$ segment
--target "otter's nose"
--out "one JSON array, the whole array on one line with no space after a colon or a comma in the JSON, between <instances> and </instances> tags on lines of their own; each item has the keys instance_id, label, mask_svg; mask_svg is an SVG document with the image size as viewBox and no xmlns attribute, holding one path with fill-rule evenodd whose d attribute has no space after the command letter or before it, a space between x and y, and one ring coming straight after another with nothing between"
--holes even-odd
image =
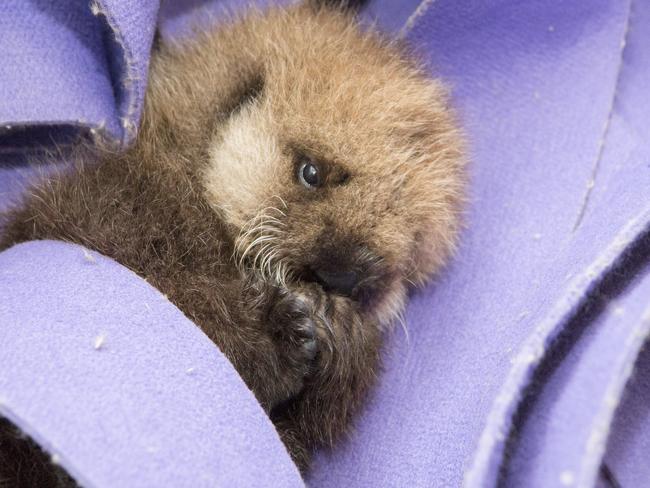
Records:
<instances>
[{"instance_id":1,"label":"otter's nose","mask_svg":"<svg viewBox=\"0 0 650 488\"><path fill-rule=\"evenodd\" d=\"M318 280L326 291L333 291L348 297L352 295L354 289L358 283L359 277L357 273L353 271L333 271L321 269L315 269L314 272Z\"/></svg>"}]
</instances>

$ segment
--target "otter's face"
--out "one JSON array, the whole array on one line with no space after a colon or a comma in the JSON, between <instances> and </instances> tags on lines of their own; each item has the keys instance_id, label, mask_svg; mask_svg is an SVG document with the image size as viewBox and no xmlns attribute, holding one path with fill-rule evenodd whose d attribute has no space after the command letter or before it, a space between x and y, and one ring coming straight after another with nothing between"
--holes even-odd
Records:
<instances>
[{"instance_id":1,"label":"otter's face","mask_svg":"<svg viewBox=\"0 0 650 488\"><path fill-rule=\"evenodd\" d=\"M234 92L240 93L240 100L217 103L234 108L196 142L204 145L207 160L199 173L208 202L232 226L238 262L278 282L301 280L317 282L328 292L346 297L381 324L389 323L402 310L408 286L423 284L444 262L455 245L464 182L461 145L440 84L428 78L396 49L372 34L363 34L341 15L321 13L319 17L297 9L269 22L260 17L258 24L242 33L244 45L261 44L262 57L251 61L248 69L238 69ZM206 113L207 100L225 84L221 80L210 92L208 70L193 69L193 79L184 85L193 92L192 113ZM219 38L211 50L195 50L179 59L190 66L207 66L219 51L219 45L238 35L235 27L229 35ZM195 80L204 71L204 81Z\"/></svg>"},{"instance_id":2,"label":"otter's face","mask_svg":"<svg viewBox=\"0 0 650 488\"><path fill-rule=\"evenodd\" d=\"M262 88L229 118L210 142L210 160L204 178L208 199L238 231L236 245L239 261L278 281L305 280L318 282L326 291L350 298L383 323L391 321L402 308L408 283L421 284L441 265L454 246L463 181L459 141L445 104L441 88L403 63L381 67L373 58L355 56L353 60L324 59L326 55L315 51L310 57L300 53L300 63L279 56L267 64Z\"/></svg>"}]
</instances>

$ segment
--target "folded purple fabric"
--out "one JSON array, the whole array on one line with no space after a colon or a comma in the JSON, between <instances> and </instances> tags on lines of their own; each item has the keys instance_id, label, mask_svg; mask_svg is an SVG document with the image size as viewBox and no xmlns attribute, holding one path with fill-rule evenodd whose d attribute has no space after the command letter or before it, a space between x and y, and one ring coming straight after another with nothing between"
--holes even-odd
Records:
<instances>
[{"instance_id":1,"label":"folded purple fabric","mask_svg":"<svg viewBox=\"0 0 650 488\"><path fill-rule=\"evenodd\" d=\"M0 255L0 412L43 445L83 486L302 486L300 477L266 415L224 356L216 349L211 341L159 292L125 268L107 258L74 245L43 241L18 245Z\"/></svg>"},{"instance_id":2,"label":"folded purple fabric","mask_svg":"<svg viewBox=\"0 0 650 488\"><path fill-rule=\"evenodd\" d=\"M158 0L139 1L137 9L127 2L94 0L69 0L64 2L49 0L8 0L0 5L0 43L3 47L0 68L0 135L4 152L12 146L26 143L33 147L36 141L25 141L21 135L25 130L34 135L34 128L49 127L54 131L41 133L47 138L56 137L67 125L97 132L118 143L126 144L132 139L139 119L147 77L148 58L156 22ZM52 141L39 139L38 143L45 144Z\"/></svg>"},{"instance_id":3,"label":"folded purple fabric","mask_svg":"<svg viewBox=\"0 0 650 488\"><path fill-rule=\"evenodd\" d=\"M405 1L374 0L365 11L365 20L411 41L435 73L448 81L472 152L472 191L465 236L458 257L430 288L414 297L407 315L409 336L397 329L387 345L384 375L352 437L332 453L321 453L308 482L314 486L547 486L593 486L602 474L601 460L624 487L650 484L645 454L649 443L647 353L641 350L648 337L648 239L650 211L646 188L650 187L648 120L650 109L650 5L629 0L545 0L486 2L475 0ZM0 106L0 122L11 125L65 124L105 129L117 141L128 142L140 110L157 3L145 2L136 10L116 1L63 5L42 1L0 5L0 34L11 62L0 64L0 94L10 93L11 102ZM70 438L102 417L92 402L74 406L80 421L62 429L64 410L55 426L33 413L45 404L26 389L9 414L48 448L75 474L100 486L114 484L103 471L128 458L118 481L133 485L134 465L146 472L164 458L171 468L152 480L169 485L172 477L210 473L211 481L297 483L296 473L266 421L223 358L169 303L151 310L152 331L164 321L183 338L187 356L205 358L214 363L209 390L185 390L160 402L187 422L187 430L173 433L183 446L202 445L210 454L197 460L192 474L184 453L167 450L151 464L137 446L118 446L120 439L148 438L147 422L113 423L87 447L111 456L102 462L67 445ZM0 333L12 338L15 321L31 320L29 288L40 289L37 302L54 310L40 318L54 328L58 311L51 304L67 296L84 308L94 301L90 295L61 294L46 284L57 277L24 273L19 281L0 282L0 297L10 296L20 313L0 316ZM215 19L244 1L194 1L163 6L162 37L189 35L193 23L210 11ZM88 263L75 262L82 250L43 242L0 254L0 281L5 266L28 271L33 261L59 255L71 269ZM90 294L114 289L113 272L134 296L113 295L111 303L130 307L153 291L118 266L101 259L102 266L113 266L110 276L96 277ZM217 418L226 408L215 396L243 406L219 424L220 436L193 437L204 417L184 415L188 400L205 406L205 418ZM64 348L87 342L87 331L96 329L100 315L91 315L68 331L57 347ZM183 383L185 376L164 376L179 360L153 355L139 374L154 368L155 378ZM130 351L145 350L151 339L142 336L101 374L127 375ZM116 305L104 311L118 336L134 327ZM246 478L243 465L263 455L267 478ZM0 196L15 192L16 171L0 172ZM66 401L44 381L36 383L34 395L53 395L54 403ZM130 405L120 403L120 390L97 390L111 395L127 419ZM143 398L154 398L146 381L129 391ZM160 428L169 429L170 415L148 412ZM13 128L0 133L2 148L10 147ZM29 340L6 352L18 361ZM41 26L42 37L27 38L32 26ZM56 283L63 287L79 278L68 274ZM90 347L78 359L102 357ZM117 33L117 45L97 32ZM259 434L266 451L250 440ZM27 376L11 378L14 389ZM200 464L211 455L216 465ZM94 267L81 268L84 278Z\"/></svg>"}]
</instances>

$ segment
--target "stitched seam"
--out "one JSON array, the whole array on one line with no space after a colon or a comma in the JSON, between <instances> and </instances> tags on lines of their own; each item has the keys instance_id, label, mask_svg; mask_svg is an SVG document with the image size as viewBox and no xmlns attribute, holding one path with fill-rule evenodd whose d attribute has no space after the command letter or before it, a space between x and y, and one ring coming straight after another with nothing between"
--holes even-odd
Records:
<instances>
[{"instance_id":1,"label":"stitched seam","mask_svg":"<svg viewBox=\"0 0 650 488\"><path fill-rule=\"evenodd\" d=\"M621 77L624 66L624 58L631 21L633 0L630 0L626 22L620 45L620 54L619 63L617 68L615 84L608 114L603 127L602 136L599 142L597 155L592 167L590 178L587 183L586 190L572 230L573 234L577 231L581 224L587 211L600 168L613 116L617 103Z\"/></svg>"},{"instance_id":2,"label":"stitched seam","mask_svg":"<svg viewBox=\"0 0 650 488\"><path fill-rule=\"evenodd\" d=\"M594 286L594 278L610 271L616 261L634 242L641 234L648 231L650 218L650 205L626 224L616 235L604 251L573 280L548 314L535 327L513 361L514 366L509 372L492 406L476 449L471 467L465 474L464 487L476 487L490 485L493 481L487 479L490 467L496 458L500 460L503 456L502 450L498 450L496 446L503 446L504 440L511 427L512 416L521 401L521 388L527 384L530 376L540 363L546 351L547 345L558 335L565 324L567 314L578 307L583 298Z\"/></svg>"},{"instance_id":3,"label":"stitched seam","mask_svg":"<svg viewBox=\"0 0 650 488\"><path fill-rule=\"evenodd\" d=\"M643 346L650 335L650 307L644 313L638 325L634 327L627 339L624 349L627 353L624 360L619 369L605 391L603 406L596 415L591 427L591 432L584 447L583 458L580 467L578 487L589 487L594 486L605 451L608 437L612 427L612 421L625 389L631 376Z\"/></svg>"},{"instance_id":4,"label":"stitched seam","mask_svg":"<svg viewBox=\"0 0 650 488\"><path fill-rule=\"evenodd\" d=\"M436 0L422 0L418 6L414 11L409 17L400 31L399 30L398 38L403 39L410 32L419 18L423 16L427 12L429 8Z\"/></svg>"},{"instance_id":5,"label":"stitched seam","mask_svg":"<svg viewBox=\"0 0 650 488\"><path fill-rule=\"evenodd\" d=\"M114 39L121 49L123 55L124 69L120 76L120 81L121 89L126 92L126 109L120 107L122 113L120 120L123 131L121 143L122 147L127 147L128 143L134 140L137 132L137 123L133 120L138 104L138 90L141 80L137 73L137 69L134 65L134 56L112 14L102 0L92 0L90 4L91 13L96 16L103 15L114 36Z\"/></svg>"}]
</instances>

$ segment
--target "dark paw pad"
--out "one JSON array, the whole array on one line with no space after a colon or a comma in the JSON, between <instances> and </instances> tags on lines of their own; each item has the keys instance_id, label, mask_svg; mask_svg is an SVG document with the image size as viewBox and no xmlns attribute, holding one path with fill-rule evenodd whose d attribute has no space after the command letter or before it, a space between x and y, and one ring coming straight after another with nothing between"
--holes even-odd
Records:
<instances>
[{"instance_id":1,"label":"dark paw pad","mask_svg":"<svg viewBox=\"0 0 650 488\"><path fill-rule=\"evenodd\" d=\"M289 363L294 367L299 368L306 374L319 349L317 329L313 314L313 308L309 298L299 293L287 291L282 291L271 313L270 322L273 328L273 334L276 339L276 343Z\"/></svg>"}]
</instances>

